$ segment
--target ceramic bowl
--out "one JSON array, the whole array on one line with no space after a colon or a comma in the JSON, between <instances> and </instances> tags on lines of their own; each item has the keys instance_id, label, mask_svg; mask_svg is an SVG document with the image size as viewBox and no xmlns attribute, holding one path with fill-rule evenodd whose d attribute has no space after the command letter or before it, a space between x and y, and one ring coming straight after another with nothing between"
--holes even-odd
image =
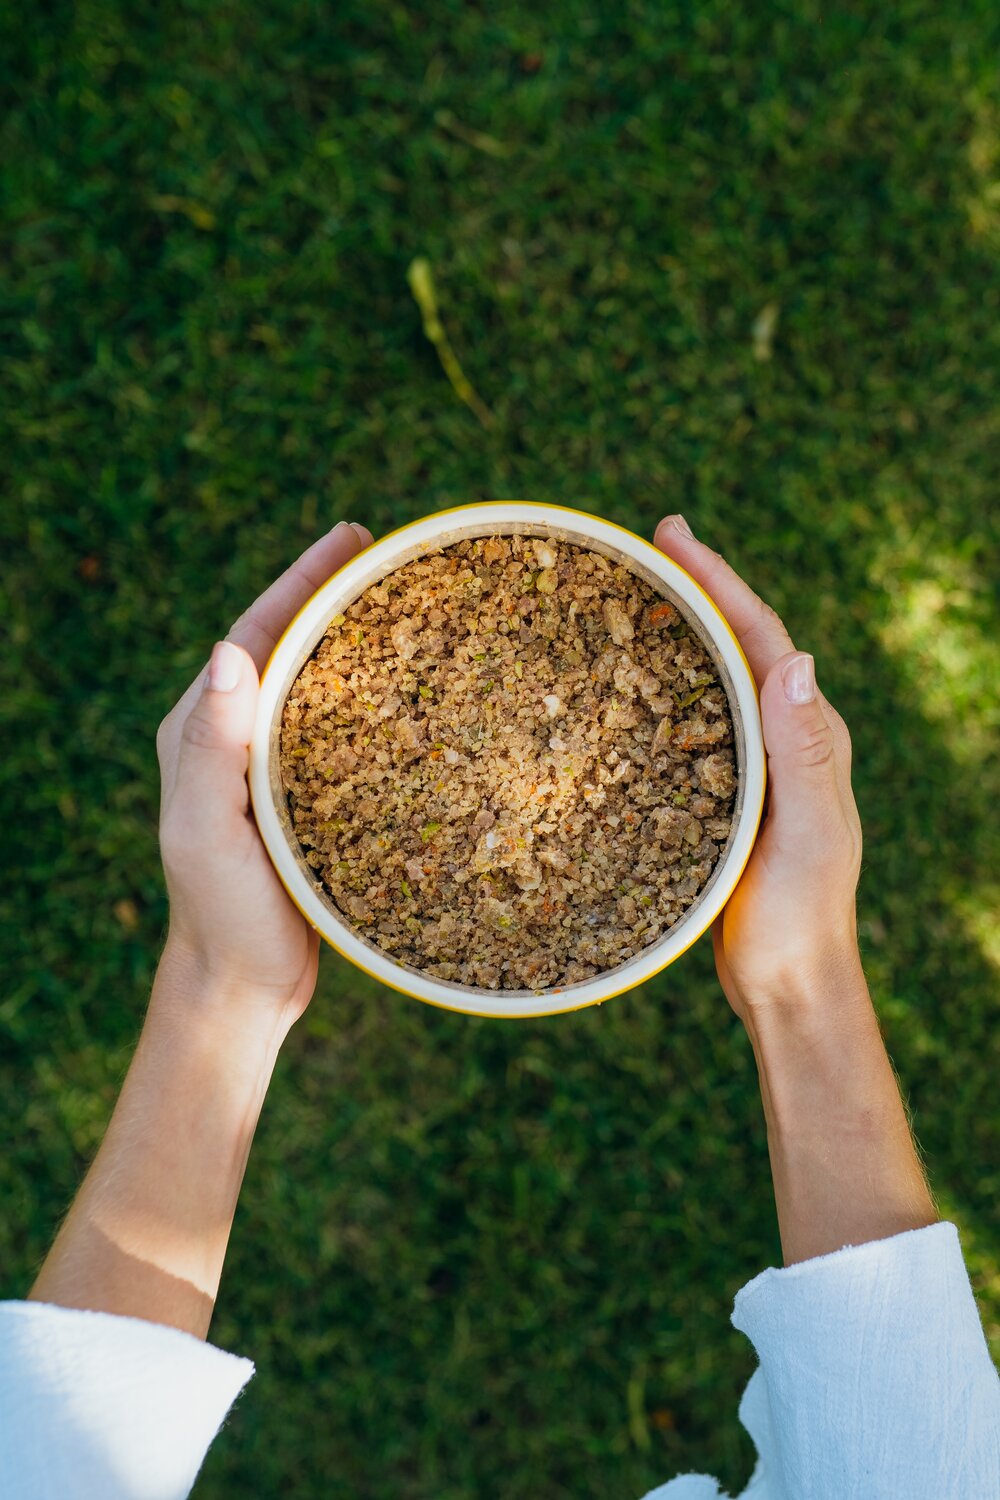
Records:
<instances>
[{"instance_id":1,"label":"ceramic bowl","mask_svg":"<svg viewBox=\"0 0 1000 1500\"><path fill-rule=\"evenodd\" d=\"M264 672L250 754L249 784L256 821L274 867L293 902L327 942L359 968L385 984L426 1003L477 1016L520 1018L556 1015L604 1001L643 982L672 963L709 929L732 893L749 858L762 816L766 765L756 686L738 641L718 608L689 574L650 543L619 526L580 511L543 503L501 501L472 504L432 514L390 533L354 557L317 590L285 630ZM585 981L538 991L484 989L441 980L398 961L363 936L342 916L307 862L293 830L278 767L281 714L290 688L336 614L343 613L368 587L423 553L466 539L515 533L583 545L627 566L678 609L703 640L727 695L735 732L737 788L730 835L704 888L674 926L634 957Z\"/></svg>"}]
</instances>

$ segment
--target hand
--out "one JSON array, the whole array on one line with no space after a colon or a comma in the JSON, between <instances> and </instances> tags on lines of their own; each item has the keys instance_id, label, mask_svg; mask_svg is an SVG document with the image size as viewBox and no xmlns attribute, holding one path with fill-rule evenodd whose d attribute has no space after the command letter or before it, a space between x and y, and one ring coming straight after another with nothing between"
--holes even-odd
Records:
<instances>
[{"instance_id":1,"label":"hand","mask_svg":"<svg viewBox=\"0 0 1000 1500\"><path fill-rule=\"evenodd\" d=\"M160 843L170 902L170 927L162 968L181 969L183 989L257 996L290 1026L310 1002L317 976L319 939L283 890L259 836L250 808L246 774L258 689L258 674L290 619L328 577L373 540L366 527L341 523L307 550L234 624L226 640L215 646L208 666L161 723L156 740L161 773Z\"/></svg>"},{"instance_id":2,"label":"hand","mask_svg":"<svg viewBox=\"0 0 1000 1500\"><path fill-rule=\"evenodd\" d=\"M762 828L741 881L712 929L719 980L734 1011L746 1022L748 1009L802 996L830 993L832 980L856 981L860 973L856 931L855 898L862 848L861 826L851 788L851 740L844 721L816 687L812 656L796 651L780 619L716 553L692 536L681 516L661 520L655 534L656 545L679 564L711 595L738 637L758 685L769 776L768 804Z\"/></svg>"}]
</instances>

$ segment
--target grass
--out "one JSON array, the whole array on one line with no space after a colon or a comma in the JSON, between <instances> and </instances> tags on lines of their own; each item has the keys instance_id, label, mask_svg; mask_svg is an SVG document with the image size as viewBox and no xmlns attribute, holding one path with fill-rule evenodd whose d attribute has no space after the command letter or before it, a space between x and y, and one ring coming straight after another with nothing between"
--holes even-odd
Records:
<instances>
[{"instance_id":1,"label":"grass","mask_svg":"<svg viewBox=\"0 0 1000 1500\"><path fill-rule=\"evenodd\" d=\"M856 788L868 839L860 909L866 967L937 1194L961 1227L988 1332L1000 1354L996 873L996 499L1000 482L1000 14L985 0L961 6L677 3L345 5L53 0L4 11L0 414L4 757L0 776L8 881L0 909L7 978L0 1000L0 1254L4 1295L23 1296L107 1120L141 1017L166 915L156 849L155 726L231 618L315 534L343 515L380 529L468 498L516 496L576 504L644 532L676 507L780 609L855 732ZM437 1500L636 1496L679 1469L706 1469L737 1488L753 1456L734 1412L754 1355L727 1322L732 1293L778 1251L753 1063L701 944L658 981L589 1013L515 1026L461 1019L384 992L328 957L317 998L282 1059L249 1168L213 1338L256 1359L259 1373L207 1463L199 1494ZM428 261L449 346L492 423L484 425L449 385L407 281L414 258Z\"/></svg>"}]
</instances>

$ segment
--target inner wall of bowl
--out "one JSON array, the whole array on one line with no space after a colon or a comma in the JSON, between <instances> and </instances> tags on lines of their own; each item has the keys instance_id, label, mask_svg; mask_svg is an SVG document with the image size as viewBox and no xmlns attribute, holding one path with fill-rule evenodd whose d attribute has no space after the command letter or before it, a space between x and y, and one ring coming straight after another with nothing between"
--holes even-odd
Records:
<instances>
[{"instance_id":1,"label":"inner wall of bowl","mask_svg":"<svg viewBox=\"0 0 1000 1500\"><path fill-rule=\"evenodd\" d=\"M269 733L269 776L272 796L288 846L301 872L337 923L374 953L403 971L422 976L422 971L395 958L346 921L306 858L295 834L280 773L280 734L282 713L289 690L322 639L334 614L342 613L370 587L418 557L444 549L460 541L500 535L528 535L569 543L604 555L640 576L656 593L674 605L688 623L694 625L725 690L733 723L737 770L737 792L732 814L730 833L706 885L680 919L650 946L655 949L693 920L721 874L741 820L745 798L746 741L732 677L715 644L676 593L655 572L621 549L564 525L546 525L535 520L496 522L485 521L450 527L437 534L432 542L414 542L399 550L388 567L378 564L360 573L342 593L331 590L328 619L322 622L281 685ZM436 979L436 984L459 995L479 995L496 999L498 992L513 1000L552 991L512 990L497 991ZM614 968L601 972L601 979L609 981L637 958L637 954ZM571 995L574 989L593 983L593 979L560 988L560 995Z\"/></svg>"}]
</instances>

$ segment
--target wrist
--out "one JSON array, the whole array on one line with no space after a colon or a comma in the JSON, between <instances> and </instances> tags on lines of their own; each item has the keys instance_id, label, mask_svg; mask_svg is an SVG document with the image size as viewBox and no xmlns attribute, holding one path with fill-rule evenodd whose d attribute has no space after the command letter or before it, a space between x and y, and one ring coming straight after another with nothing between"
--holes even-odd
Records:
<instances>
[{"instance_id":1,"label":"wrist","mask_svg":"<svg viewBox=\"0 0 1000 1500\"><path fill-rule=\"evenodd\" d=\"M872 1092L871 1077L891 1073L877 1018L866 989L839 993L823 1004L814 990L806 1003L798 1007L790 1004L751 1011L744 1021L757 1065L769 1139L797 1141L827 1131L835 1124L851 1129L860 1119L871 1125L877 1105L888 1097L894 1107L898 1098L894 1087L890 1097L884 1087Z\"/></svg>"},{"instance_id":2,"label":"wrist","mask_svg":"<svg viewBox=\"0 0 1000 1500\"><path fill-rule=\"evenodd\" d=\"M769 1130L782 1128L790 1115L796 1130L808 1123L811 1102L842 1096L850 1080L850 1066L857 1067L861 1059L885 1059L885 1052L857 948L825 949L809 963L789 970L784 980L760 993L744 1007L743 1021L758 1065Z\"/></svg>"},{"instance_id":3,"label":"wrist","mask_svg":"<svg viewBox=\"0 0 1000 1500\"><path fill-rule=\"evenodd\" d=\"M269 1070L295 1017L265 987L248 984L245 979L213 967L171 930L168 935L154 979L149 1007L149 1017L168 1017L185 1029L216 1038L220 1046L234 1046L241 1055L259 1057Z\"/></svg>"},{"instance_id":4,"label":"wrist","mask_svg":"<svg viewBox=\"0 0 1000 1500\"><path fill-rule=\"evenodd\" d=\"M827 1016L860 1007L870 1008L870 1001L856 937L850 929L805 934L800 942L785 944L780 954L772 959L764 973L740 974L739 994L740 1010L749 1029L769 1016L774 1024L808 1014Z\"/></svg>"}]
</instances>

